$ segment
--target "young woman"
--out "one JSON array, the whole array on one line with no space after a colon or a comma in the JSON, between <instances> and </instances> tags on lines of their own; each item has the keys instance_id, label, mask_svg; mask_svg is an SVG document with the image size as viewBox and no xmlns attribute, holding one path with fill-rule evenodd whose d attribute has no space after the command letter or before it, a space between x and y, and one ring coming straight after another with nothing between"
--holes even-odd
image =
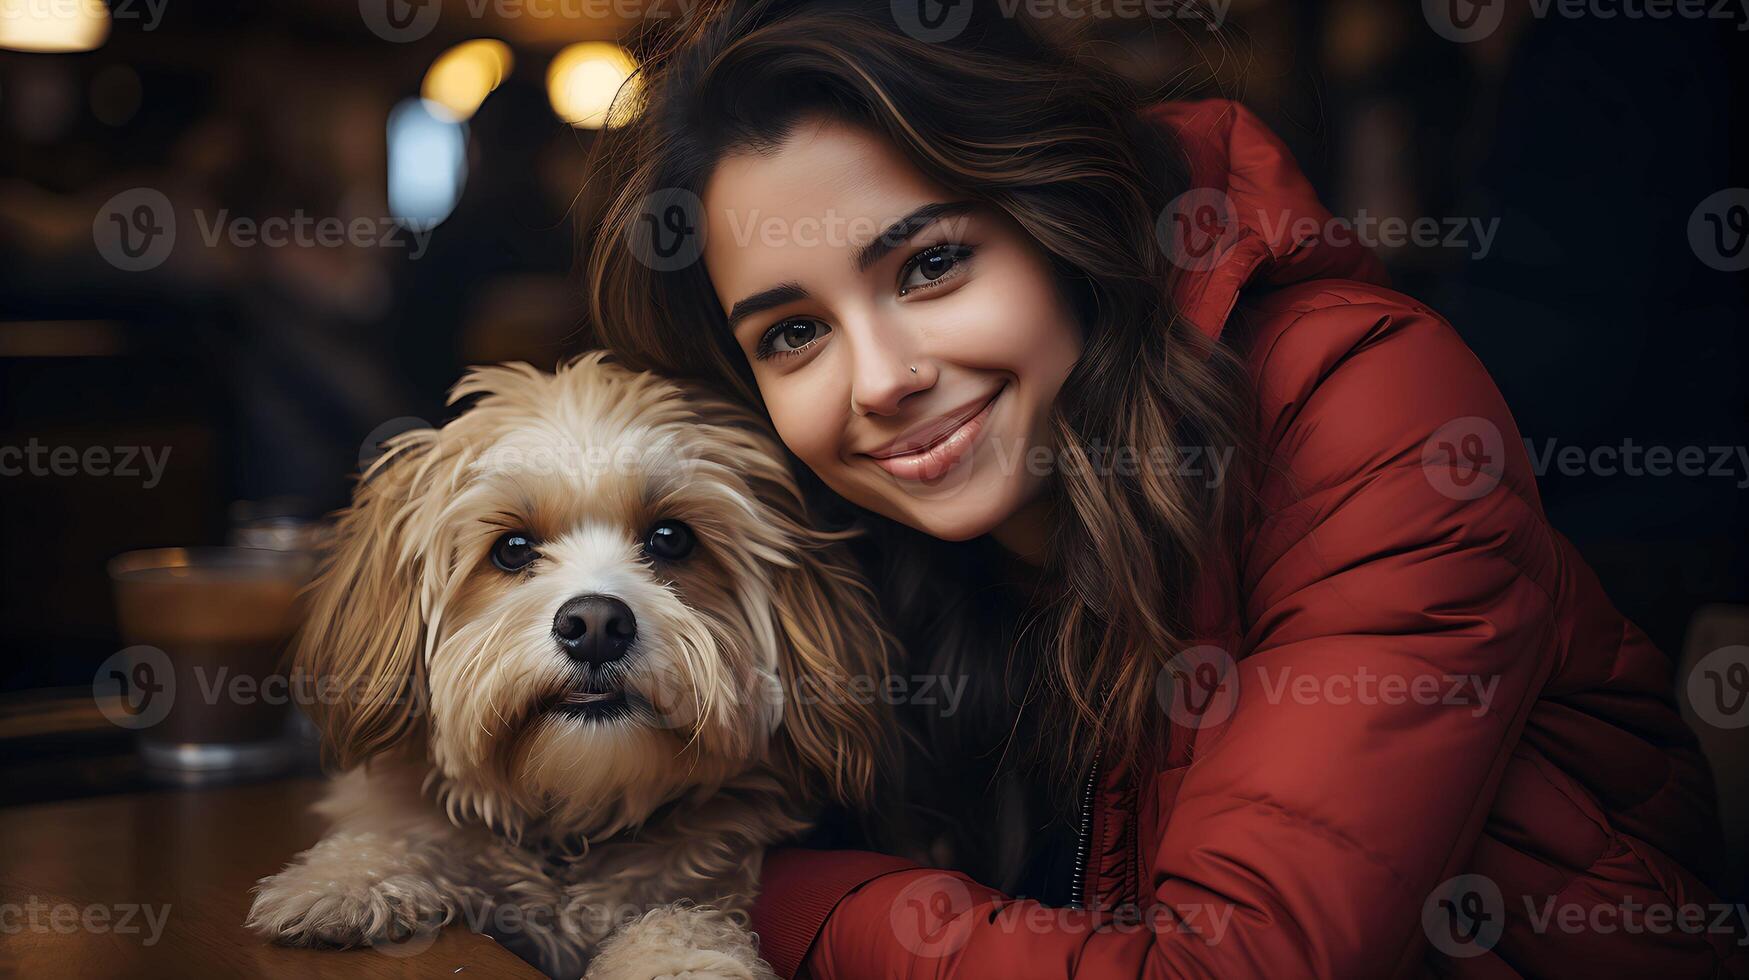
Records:
<instances>
[{"instance_id":1,"label":"young woman","mask_svg":"<svg viewBox=\"0 0 1749 980\"><path fill-rule=\"evenodd\" d=\"M1612 606L1575 551L1545 522L1520 436L1485 371L1439 315L1389 288L1367 251L1326 231L1331 221L1280 142L1242 107L1224 101L1146 106L1112 76L1050 49L982 3L959 25L910 15L907 4L806 1L721 5L646 48L640 100L604 138L596 181L609 189L586 275L597 339L631 365L704 380L764 408L820 508L864 529L860 554L912 661L873 686L901 705L915 739L905 787L872 807L906 814L925 836L905 857L864 850L779 850L768 856L754 924L777 971L825 977L1560 975L1715 975L1744 969L1728 929L1612 929L1622 909L1705 907L1718 837L1707 770L1671 701L1671 663Z\"/></svg>"}]
</instances>

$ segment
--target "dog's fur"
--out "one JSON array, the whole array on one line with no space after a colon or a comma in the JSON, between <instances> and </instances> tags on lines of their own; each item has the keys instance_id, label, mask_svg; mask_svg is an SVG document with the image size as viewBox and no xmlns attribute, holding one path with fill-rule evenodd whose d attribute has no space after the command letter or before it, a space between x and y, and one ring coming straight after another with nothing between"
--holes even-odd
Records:
<instances>
[{"instance_id":1,"label":"dog's fur","mask_svg":"<svg viewBox=\"0 0 1749 980\"><path fill-rule=\"evenodd\" d=\"M341 776L319 808L334 823L328 836L258 886L248 925L286 944L398 947L452 920L491 932L551 975L768 977L745 924L766 845L804 830L818 801L863 799L892 744L887 719L850 679L884 676L893 647L838 535L811 529L785 456L762 419L700 389L623 368L598 351L547 374L521 364L475 369L456 386L450 400L479 399L446 427L402 434L364 475L313 590L294 660L299 678L314 678L312 712ZM635 613L638 635L624 660L592 667L566 658L552 635L556 609L577 594L615 595ZM568 690L623 689L631 715L602 721L549 710ZM641 548L650 525L670 518L690 525L698 545L684 561L658 561ZM510 530L530 533L541 557L521 572L503 572L488 557L495 540Z\"/></svg>"}]
</instances>

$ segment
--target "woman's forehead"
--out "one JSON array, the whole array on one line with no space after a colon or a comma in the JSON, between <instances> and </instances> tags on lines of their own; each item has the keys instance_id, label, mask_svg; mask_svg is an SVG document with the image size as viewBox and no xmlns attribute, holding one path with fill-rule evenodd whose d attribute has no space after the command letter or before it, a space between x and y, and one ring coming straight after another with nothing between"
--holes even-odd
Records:
<instances>
[{"instance_id":1,"label":"woman's forehead","mask_svg":"<svg viewBox=\"0 0 1749 980\"><path fill-rule=\"evenodd\" d=\"M714 280L732 279L742 286L756 285L750 280L778 273L785 279L807 253L827 253L840 262L922 204L946 199L947 191L924 176L890 142L860 127L832 120L811 120L797 125L774 150L735 153L721 160L707 183L702 199L708 225L705 256Z\"/></svg>"}]
</instances>

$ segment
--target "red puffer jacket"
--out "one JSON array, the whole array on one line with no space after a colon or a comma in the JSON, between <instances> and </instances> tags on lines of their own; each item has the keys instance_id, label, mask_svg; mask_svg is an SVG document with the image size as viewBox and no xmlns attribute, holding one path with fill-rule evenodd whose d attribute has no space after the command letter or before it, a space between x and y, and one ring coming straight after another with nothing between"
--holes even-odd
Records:
<instances>
[{"instance_id":1,"label":"red puffer jacket","mask_svg":"<svg viewBox=\"0 0 1749 980\"><path fill-rule=\"evenodd\" d=\"M780 849L769 854L753 922L777 971L826 978L1553 976L1747 977L1741 909L1723 905L1697 877L1720 853L1709 772L1672 702L1672 663L1616 611L1576 551L1545 521L1524 443L1488 374L1439 315L1386 287L1374 257L1342 236L1279 140L1242 106L1213 101L1157 107L1190 154L1198 196L1187 199L1176 298L1187 318L1244 353L1259 396L1263 438L1274 464L1261 482L1262 512L1237 560L1240 610L1204 609L1204 643L1176 658L1163 759L1095 775L1085 807L1083 909L1056 909L1004 896L963 876L872 853Z\"/></svg>"}]
</instances>

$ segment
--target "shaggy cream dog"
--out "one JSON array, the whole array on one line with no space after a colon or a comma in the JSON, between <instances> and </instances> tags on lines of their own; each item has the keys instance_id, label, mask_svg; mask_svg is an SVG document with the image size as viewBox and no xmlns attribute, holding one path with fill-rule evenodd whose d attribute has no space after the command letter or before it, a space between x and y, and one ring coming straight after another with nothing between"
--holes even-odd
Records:
<instances>
[{"instance_id":1,"label":"shaggy cream dog","mask_svg":"<svg viewBox=\"0 0 1749 980\"><path fill-rule=\"evenodd\" d=\"M852 678L883 677L893 648L837 535L811 530L785 457L761 419L724 399L615 364L594 352L549 375L522 364L475 369L457 385L450 400L479 399L448 426L403 434L365 474L315 586L295 657L332 761L344 772L318 810L333 820L329 835L258 886L248 925L279 942L307 945L400 945L452 921L489 932L554 977L770 976L745 925L766 845L804 830L817 801L862 799L892 744L888 723L869 698L857 698Z\"/></svg>"}]
</instances>

